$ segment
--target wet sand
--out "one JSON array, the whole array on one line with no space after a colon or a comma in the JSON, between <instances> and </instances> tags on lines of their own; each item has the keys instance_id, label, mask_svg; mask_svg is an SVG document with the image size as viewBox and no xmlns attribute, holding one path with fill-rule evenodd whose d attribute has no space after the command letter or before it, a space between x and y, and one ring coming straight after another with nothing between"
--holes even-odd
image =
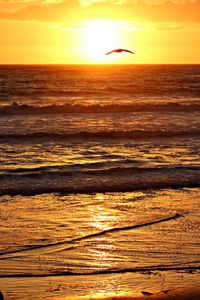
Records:
<instances>
[{"instance_id":1,"label":"wet sand","mask_svg":"<svg viewBox=\"0 0 200 300\"><path fill-rule=\"evenodd\" d=\"M192 270L170 271L159 271L117 274L113 274L73 276L58 276L32 277L0 278L0 288L3 293L6 300L90 300L115 300L113 299L120 300L141 300L146 299L155 300L159 299L168 300L195 300L200 299L200 271L191 269Z\"/></svg>"},{"instance_id":2,"label":"wet sand","mask_svg":"<svg viewBox=\"0 0 200 300\"><path fill-rule=\"evenodd\" d=\"M146 292L142 292L137 295L133 296L129 295L113 295L115 294L108 296L104 297L84 297L81 299L90 300L140 300L168 300L199 300L200 298L200 288L195 288L197 289L179 289L170 291L168 290L159 292L158 294L153 294ZM66 300L71 299L73 298L57 298L53 300Z\"/></svg>"},{"instance_id":3,"label":"wet sand","mask_svg":"<svg viewBox=\"0 0 200 300\"><path fill-rule=\"evenodd\" d=\"M177 289L171 290L164 290L154 294L154 293L142 291L140 293L133 295L123 295L112 293L110 295L104 296L91 296L73 297L67 296L44 298L47 300L49 299L54 300L144 300L142 299L151 300L199 300L200 298L200 287L198 288ZM0 300L8 300L10 299L6 295L0 294Z\"/></svg>"}]
</instances>

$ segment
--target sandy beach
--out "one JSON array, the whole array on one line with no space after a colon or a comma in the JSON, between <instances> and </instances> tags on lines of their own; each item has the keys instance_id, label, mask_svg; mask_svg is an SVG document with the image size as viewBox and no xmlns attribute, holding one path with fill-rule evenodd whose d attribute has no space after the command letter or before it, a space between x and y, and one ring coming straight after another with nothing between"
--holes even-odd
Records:
<instances>
[{"instance_id":1,"label":"sandy beach","mask_svg":"<svg viewBox=\"0 0 200 300\"><path fill-rule=\"evenodd\" d=\"M80 276L59 276L35 277L30 277L24 278L20 277L12 278L0 278L0 287L6 300L84 300L118 300L141 300L145 299L152 300L199 300L200 294L200 286L199 282L200 278L200 271L198 270L191 269L186 271L175 271L157 272L159 271L118 274Z\"/></svg>"},{"instance_id":2,"label":"sandy beach","mask_svg":"<svg viewBox=\"0 0 200 300\"><path fill-rule=\"evenodd\" d=\"M82 296L78 297L74 296L62 296L39 298L36 297L35 299L55 300L146 300L199 300L200 296L200 287L198 288L186 288L188 289L183 288L170 290L161 290L163 291L153 293L151 292L142 291L138 293L133 295L127 294L119 294L121 293L115 294L114 292L104 296L100 296L96 295L92 296ZM15 299L13 298L9 298L5 293L0 295L0 300L4 300ZM34 299L30 295L30 297L26 299Z\"/></svg>"},{"instance_id":3,"label":"sandy beach","mask_svg":"<svg viewBox=\"0 0 200 300\"><path fill-rule=\"evenodd\" d=\"M137 295L132 296L130 295L116 295L113 293L114 294L109 296L103 297L83 297L79 299L86 300L146 300L195 300L199 300L200 294L200 288L197 289L179 289L162 291L156 294L146 292L142 292ZM68 300L72 299L77 300L74 298L68 298L64 297L66 298L56 298L53 300Z\"/></svg>"}]
</instances>

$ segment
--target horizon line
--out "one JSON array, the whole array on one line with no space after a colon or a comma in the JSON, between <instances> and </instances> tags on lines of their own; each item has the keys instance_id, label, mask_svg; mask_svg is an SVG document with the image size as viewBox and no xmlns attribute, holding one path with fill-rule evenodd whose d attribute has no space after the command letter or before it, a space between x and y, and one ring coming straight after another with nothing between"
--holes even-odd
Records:
<instances>
[{"instance_id":1,"label":"horizon line","mask_svg":"<svg viewBox=\"0 0 200 300\"><path fill-rule=\"evenodd\" d=\"M53 65L62 66L68 66L66 65L75 66L121 66L130 66L149 65L200 65L200 62L196 63L112 63L106 64L108 63L0 63L0 66L39 66L55 66Z\"/></svg>"}]
</instances>

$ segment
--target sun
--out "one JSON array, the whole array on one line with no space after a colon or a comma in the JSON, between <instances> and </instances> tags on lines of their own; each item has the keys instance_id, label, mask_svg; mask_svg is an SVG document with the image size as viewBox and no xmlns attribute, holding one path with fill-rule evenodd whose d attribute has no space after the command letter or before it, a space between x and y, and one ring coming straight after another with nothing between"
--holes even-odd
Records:
<instances>
[{"instance_id":1,"label":"sun","mask_svg":"<svg viewBox=\"0 0 200 300\"><path fill-rule=\"evenodd\" d=\"M98 20L91 21L87 21L83 22L82 26L83 36L83 42L86 59L95 63L105 63L110 61L116 59L116 56L106 56L105 53L111 50L119 47L122 42L122 36L120 27L120 23L114 21Z\"/></svg>"}]
</instances>

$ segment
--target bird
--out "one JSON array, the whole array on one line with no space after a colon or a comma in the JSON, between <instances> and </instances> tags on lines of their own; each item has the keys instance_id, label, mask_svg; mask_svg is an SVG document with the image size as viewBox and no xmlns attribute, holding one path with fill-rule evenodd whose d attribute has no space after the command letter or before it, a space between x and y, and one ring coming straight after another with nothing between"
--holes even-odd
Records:
<instances>
[{"instance_id":1,"label":"bird","mask_svg":"<svg viewBox=\"0 0 200 300\"><path fill-rule=\"evenodd\" d=\"M125 49L115 49L105 54L106 55L108 55L114 53L128 52L129 53L135 54L135 53L129 50Z\"/></svg>"}]
</instances>

